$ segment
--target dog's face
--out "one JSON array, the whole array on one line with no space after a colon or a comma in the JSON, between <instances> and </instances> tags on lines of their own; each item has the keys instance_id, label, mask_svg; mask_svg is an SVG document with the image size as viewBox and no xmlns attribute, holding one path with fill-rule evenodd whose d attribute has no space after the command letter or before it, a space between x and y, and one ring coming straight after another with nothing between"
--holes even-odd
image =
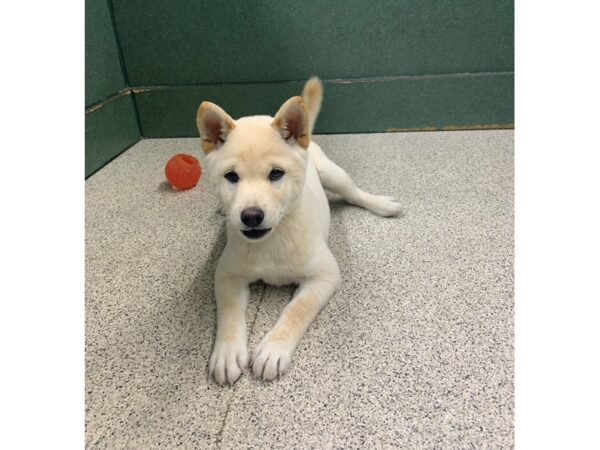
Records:
<instances>
[{"instance_id":1,"label":"dog's face","mask_svg":"<svg viewBox=\"0 0 600 450\"><path fill-rule=\"evenodd\" d=\"M201 103L197 116L197 123L206 157L207 175L226 210L230 224L248 240L254 242L265 240L294 205L304 186L308 146L310 141L308 134L308 116L301 97L293 97L284 104L274 118L263 116L246 117L235 121L216 105L206 102Z\"/></svg>"}]
</instances>

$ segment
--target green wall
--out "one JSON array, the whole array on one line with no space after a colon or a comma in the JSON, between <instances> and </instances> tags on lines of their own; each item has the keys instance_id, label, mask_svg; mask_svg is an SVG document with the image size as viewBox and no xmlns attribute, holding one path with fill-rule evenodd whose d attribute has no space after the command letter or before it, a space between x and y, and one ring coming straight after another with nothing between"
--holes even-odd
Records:
<instances>
[{"instance_id":1,"label":"green wall","mask_svg":"<svg viewBox=\"0 0 600 450\"><path fill-rule=\"evenodd\" d=\"M115 18L132 86L159 85L175 86L214 83L281 81L305 79L316 72L322 79L445 74L472 72L513 71L513 1L499 0L305 0L234 0L217 2L185 0L113 0Z\"/></svg>"},{"instance_id":2,"label":"green wall","mask_svg":"<svg viewBox=\"0 0 600 450\"><path fill-rule=\"evenodd\" d=\"M136 117L135 105L126 82L126 77L121 64L120 55L109 5L106 0L86 0L85 9L85 177L89 176L140 139L139 126Z\"/></svg>"},{"instance_id":3,"label":"green wall","mask_svg":"<svg viewBox=\"0 0 600 450\"><path fill-rule=\"evenodd\" d=\"M190 0L109 0L110 8L100 11L99 2L88 0L86 6L94 4L95 52L111 60L100 65L95 79L85 78L95 86L89 90L95 100L117 89L129 86L133 95L118 98L129 103L117 112L128 115L132 109L139 117L139 132L143 137L197 136L195 114L198 104L205 99L218 103L235 117L250 114L273 114L286 98L299 92L304 81L314 73L325 81L325 98L316 133L378 132L412 129L494 128L512 126L514 81L513 44L514 9L512 0L490 0L306 0L302 2L287 0L232 0L225 2ZM110 40L110 15L111 11L117 38ZM122 53L122 79L118 77L119 48Z\"/></svg>"}]
</instances>

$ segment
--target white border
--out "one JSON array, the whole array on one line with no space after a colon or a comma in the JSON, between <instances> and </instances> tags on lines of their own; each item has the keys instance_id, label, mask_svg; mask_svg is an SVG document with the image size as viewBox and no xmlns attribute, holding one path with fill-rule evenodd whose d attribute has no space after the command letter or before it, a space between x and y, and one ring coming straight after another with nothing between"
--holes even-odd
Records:
<instances>
[{"instance_id":1,"label":"white border","mask_svg":"<svg viewBox=\"0 0 600 450\"><path fill-rule=\"evenodd\" d=\"M6 2L2 7L0 30L2 92L0 109L2 128L1 177L1 247L0 340L1 344L0 399L2 413L0 449L84 449L84 126L84 2Z\"/></svg>"},{"instance_id":2,"label":"white border","mask_svg":"<svg viewBox=\"0 0 600 450\"><path fill-rule=\"evenodd\" d=\"M600 340L598 330L600 269L599 265L600 149L599 86L600 27L597 2L535 2L519 1L516 10L516 377L516 447L522 449L575 449L600 448L598 402Z\"/></svg>"}]
</instances>

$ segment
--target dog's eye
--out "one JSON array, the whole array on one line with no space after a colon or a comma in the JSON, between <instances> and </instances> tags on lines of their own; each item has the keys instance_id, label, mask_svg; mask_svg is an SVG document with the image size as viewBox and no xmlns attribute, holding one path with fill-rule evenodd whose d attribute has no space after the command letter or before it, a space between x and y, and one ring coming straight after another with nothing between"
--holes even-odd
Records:
<instances>
[{"instance_id":1,"label":"dog's eye","mask_svg":"<svg viewBox=\"0 0 600 450\"><path fill-rule=\"evenodd\" d=\"M269 176L269 180L271 181L275 181L279 180L283 177L285 173L283 170L279 169L274 169L270 172Z\"/></svg>"},{"instance_id":2,"label":"dog's eye","mask_svg":"<svg viewBox=\"0 0 600 450\"><path fill-rule=\"evenodd\" d=\"M224 176L229 182L234 184L238 182L239 181L239 177L237 173L234 171L228 171Z\"/></svg>"}]
</instances>

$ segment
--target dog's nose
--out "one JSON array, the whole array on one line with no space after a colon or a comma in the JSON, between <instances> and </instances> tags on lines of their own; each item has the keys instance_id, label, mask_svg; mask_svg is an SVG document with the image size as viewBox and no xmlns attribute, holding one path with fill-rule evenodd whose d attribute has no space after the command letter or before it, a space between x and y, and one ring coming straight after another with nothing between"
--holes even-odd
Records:
<instances>
[{"instance_id":1,"label":"dog's nose","mask_svg":"<svg viewBox=\"0 0 600 450\"><path fill-rule=\"evenodd\" d=\"M259 208L255 207L251 207L243 210L241 214L241 220L243 224L249 227L255 227L261 224L264 218L264 212Z\"/></svg>"}]
</instances>

